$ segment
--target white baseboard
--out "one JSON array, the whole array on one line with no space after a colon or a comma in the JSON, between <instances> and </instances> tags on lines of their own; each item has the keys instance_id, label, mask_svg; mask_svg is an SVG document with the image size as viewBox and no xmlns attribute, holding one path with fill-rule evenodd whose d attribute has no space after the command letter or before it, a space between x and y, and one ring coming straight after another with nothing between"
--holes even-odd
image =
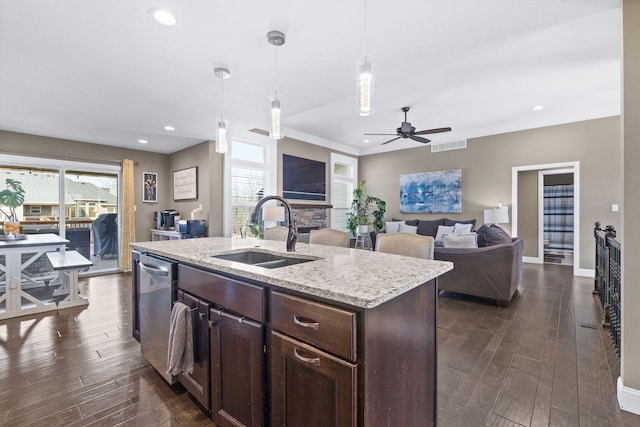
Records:
<instances>
[{"instance_id":1,"label":"white baseboard","mask_svg":"<svg viewBox=\"0 0 640 427\"><path fill-rule=\"evenodd\" d=\"M533 257L523 256L522 259L523 262L526 263L539 264L543 264L543 260L537 257Z\"/></svg>"},{"instance_id":2,"label":"white baseboard","mask_svg":"<svg viewBox=\"0 0 640 427\"><path fill-rule=\"evenodd\" d=\"M640 390L633 389L624 386L621 377L618 377L617 384L617 397L620 408L628 412L640 415Z\"/></svg>"},{"instance_id":3,"label":"white baseboard","mask_svg":"<svg viewBox=\"0 0 640 427\"><path fill-rule=\"evenodd\" d=\"M578 268L575 275L578 276L593 278L595 278L595 269L592 269Z\"/></svg>"}]
</instances>

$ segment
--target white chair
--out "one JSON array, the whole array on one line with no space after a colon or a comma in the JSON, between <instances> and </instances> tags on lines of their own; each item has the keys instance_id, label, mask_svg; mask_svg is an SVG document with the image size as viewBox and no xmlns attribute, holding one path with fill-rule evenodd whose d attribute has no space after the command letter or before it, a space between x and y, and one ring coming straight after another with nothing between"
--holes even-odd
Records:
<instances>
[{"instance_id":1,"label":"white chair","mask_svg":"<svg viewBox=\"0 0 640 427\"><path fill-rule=\"evenodd\" d=\"M325 229L312 230L310 231L309 242L311 244L316 244L333 246L344 247L349 247L349 233L347 232L329 228L323 228Z\"/></svg>"},{"instance_id":2,"label":"white chair","mask_svg":"<svg viewBox=\"0 0 640 427\"><path fill-rule=\"evenodd\" d=\"M416 257L426 259L434 259L434 241L433 237L401 232L390 234L381 233L377 235L376 242L376 251L407 256Z\"/></svg>"},{"instance_id":3,"label":"white chair","mask_svg":"<svg viewBox=\"0 0 640 427\"><path fill-rule=\"evenodd\" d=\"M288 233L288 228L281 226L277 226L265 229L264 234L264 240L286 241Z\"/></svg>"}]
</instances>

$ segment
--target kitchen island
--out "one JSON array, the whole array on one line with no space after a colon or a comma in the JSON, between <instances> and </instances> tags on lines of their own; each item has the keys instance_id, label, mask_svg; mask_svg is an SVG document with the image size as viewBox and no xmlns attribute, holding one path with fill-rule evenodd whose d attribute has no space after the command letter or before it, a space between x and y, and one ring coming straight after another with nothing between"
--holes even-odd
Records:
<instances>
[{"instance_id":1,"label":"kitchen island","mask_svg":"<svg viewBox=\"0 0 640 427\"><path fill-rule=\"evenodd\" d=\"M173 260L178 263L178 297L193 309L196 368L191 375L180 374L180 380L218 425L388 426L424 426L436 423L436 337L437 277L453 268L451 263L352 249L298 243L296 252L285 252L284 242L221 238L204 238L187 240L132 243L135 250ZM253 265L222 258L248 252L290 258L302 258L306 261L276 268L271 260Z\"/></svg>"}]
</instances>

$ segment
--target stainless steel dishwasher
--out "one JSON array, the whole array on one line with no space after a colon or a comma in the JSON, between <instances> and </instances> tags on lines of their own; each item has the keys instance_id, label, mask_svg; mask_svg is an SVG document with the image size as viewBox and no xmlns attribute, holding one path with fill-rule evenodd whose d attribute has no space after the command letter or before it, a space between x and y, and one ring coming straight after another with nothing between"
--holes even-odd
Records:
<instances>
[{"instance_id":1,"label":"stainless steel dishwasher","mask_svg":"<svg viewBox=\"0 0 640 427\"><path fill-rule=\"evenodd\" d=\"M139 305L140 333L141 353L147 360L163 377L169 384L173 384L177 381L177 377L166 373L167 369L167 362L168 340L172 303L176 298L177 278L177 263L166 259L141 253L139 265Z\"/></svg>"}]
</instances>

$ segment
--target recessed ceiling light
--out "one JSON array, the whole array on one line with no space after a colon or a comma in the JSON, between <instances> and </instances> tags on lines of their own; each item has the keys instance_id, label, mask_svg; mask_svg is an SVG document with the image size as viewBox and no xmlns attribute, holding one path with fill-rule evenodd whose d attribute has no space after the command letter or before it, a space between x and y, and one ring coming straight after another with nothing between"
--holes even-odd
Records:
<instances>
[{"instance_id":1,"label":"recessed ceiling light","mask_svg":"<svg viewBox=\"0 0 640 427\"><path fill-rule=\"evenodd\" d=\"M539 111L543 109L545 107L541 105L537 105L532 108L534 112L535 111Z\"/></svg>"},{"instance_id":2,"label":"recessed ceiling light","mask_svg":"<svg viewBox=\"0 0 640 427\"><path fill-rule=\"evenodd\" d=\"M142 144L147 144L148 142L147 140L143 139L139 139L138 142Z\"/></svg>"},{"instance_id":3,"label":"recessed ceiling light","mask_svg":"<svg viewBox=\"0 0 640 427\"><path fill-rule=\"evenodd\" d=\"M174 127L170 125L166 125L165 127L164 125L164 130L169 131L175 131L175 127Z\"/></svg>"},{"instance_id":4,"label":"recessed ceiling light","mask_svg":"<svg viewBox=\"0 0 640 427\"><path fill-rule=\"evenodd\" d=\"M364 141L364 143L368 143L371 141L368 139L364 139L363 143Z\"/></svg>"},{"instance_id":5,"label":"recessed ceiling light","mask_svg":"<svg viewBox=\"0 0 640 427\"><path fill-rule=\"evenodd\" d=\"M154 20L160 24L168 26L173 26L177 24L177 20L172 13L164 9L152 9L148 12Z\"/></svg>"}]
</instances>

